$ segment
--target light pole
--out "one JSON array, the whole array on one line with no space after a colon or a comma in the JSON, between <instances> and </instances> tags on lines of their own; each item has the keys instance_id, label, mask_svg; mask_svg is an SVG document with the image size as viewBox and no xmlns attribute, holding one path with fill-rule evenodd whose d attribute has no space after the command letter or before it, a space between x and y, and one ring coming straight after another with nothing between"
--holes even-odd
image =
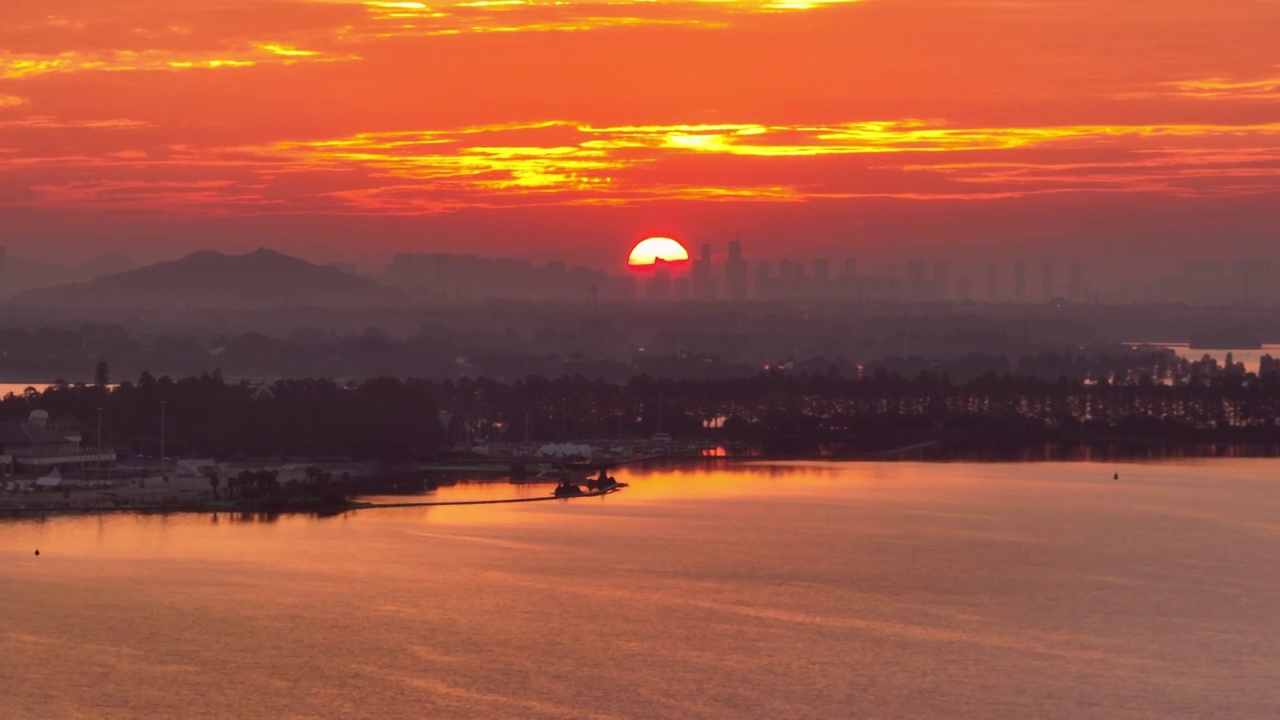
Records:
<instances>
[{"instance_id":1,"label":"light pole","mask_svg":"<svg viewBox=\"0 0 1280 720\"><path fill-rule=\"evenodd\" d=\"M102 432L103 408L99 407L97 410L97 438L98 474L97 481L102 481Z\"/></svg>"},{"instance_id":2,"label":"light pole","mask_svg":"<svg viewBox=\"0 0 1280 720\"><path fill-rule=\"evenodd\" d=\"M162 464L166 456L165 450L166 430L166 415L167 401L162 400L160 404L161 406L161 447L160 457Z\"/></svg>"}]
</instances>

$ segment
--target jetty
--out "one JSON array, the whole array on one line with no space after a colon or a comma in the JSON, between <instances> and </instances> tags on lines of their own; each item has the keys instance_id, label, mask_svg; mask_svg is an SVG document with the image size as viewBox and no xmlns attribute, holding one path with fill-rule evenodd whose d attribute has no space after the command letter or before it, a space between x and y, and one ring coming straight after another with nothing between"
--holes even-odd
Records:
<instances>
[{"instance_id":1,"label":"jetty","mask_svg":"<svg viewBox=\"0 0 1280 720\"><path fill-rule=\"evenodd\" d=\"M619 484L605 489L588 491L577 494L561 496L551 495L531 497L478 500L433 501L382 503L353 503L345 508L350 510L369 509L456 506L509 504L552 501L605 496L614 493L627 486L626 484Z\"/></svg>"}]
</instances>

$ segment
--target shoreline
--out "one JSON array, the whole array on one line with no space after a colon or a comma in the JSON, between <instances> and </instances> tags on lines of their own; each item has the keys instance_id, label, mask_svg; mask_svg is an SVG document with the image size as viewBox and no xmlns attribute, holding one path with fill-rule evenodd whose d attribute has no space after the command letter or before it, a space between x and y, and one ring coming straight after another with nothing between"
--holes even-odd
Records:
<instances>
[{"instance_id":1,"label":"shoreline","mask_svg":"<svg viewBox=\"0 0 1280 720\"><path fill-rule=\"evenodd\" d=\"M204 505L143 505L128 507L8 507L0 506L0 518L32 515L103 514L125 513L144 514L210 514L289 515L306 514L322 516L338 515L357 510L397 508L507 504L553 501L605 496L618 492L624 485L562 497L552 495L532 497L492 499L484 500L449 500L391 503L352 502L322 506L269 508L263 507L232 507Z\"/></svg>"},{"instance_id":2,"label":"shoreline","mask_svg":"<svg viewBox=\"0 0 1280 720\"><path fill-rule=\"evenodd\" d=\"M674 466L720 463L733 464L823 462L840 463L864 463L893 462L998 464L1019 463L1099 463L1150 462L1225 459L1280 459L1280 443L1221 444L1129 439L1109 442L1074 441L1033 444L1014 443L998 445L958 447L937 439L884 450L857 452L820 452L740 454L712 456L674 455L644 458L635 464L660 468ZM178 514L299 515L334 516L365 509L510 504L604 496L621 490L625 485L568 497L544 496L470 500L410 500L423 495L419 492L380 492L372 487L352 490L350 498L375 495L406 498L406 502L373 502L352 501L330 504L236 505L225 502L145 503L122 505L75 506L61 498L50 498L48 503L28 504L30 497L0 497L0 519L55 515L132 513L137 514ZM487 483L509 483L509 477L474 477L464 482Z\"/></svg>"}]
</instances>

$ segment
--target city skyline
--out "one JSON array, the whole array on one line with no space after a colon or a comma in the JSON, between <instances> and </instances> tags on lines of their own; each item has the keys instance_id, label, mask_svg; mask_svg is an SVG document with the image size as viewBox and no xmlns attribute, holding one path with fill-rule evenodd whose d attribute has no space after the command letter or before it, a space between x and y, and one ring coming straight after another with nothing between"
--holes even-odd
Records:
<instances>
[{"instance_id":1,"label":"city skyline","mask_svg":"<svg viewBox=\"0 0 1280 720\"><path fill-rule=\"evenodd\" d=\"M608 303L640 301L674 302L819 301L917 304L945 302L1040 304L1049 302L1184 304L1202 306L1274 305L1280 302L1280 257L1233 257L1187 261L1168 271L1150 267L1146 273L1124 275L1119 283L1107 278L1101 263L1028 256L987 256L976 253L964 258L903 254L901 261L879 261L858 255L772 257L755 255L752 246L739 239L720 244L705 242L693 249L688 260L672 264L660 261L649 269L582 266L562 260L539 262L523 258L460 253L402 252L372 263L315 263L376 280L423 300L457 301L516 298L538 301ZM0 300L24 291L89 280L148 266L126 256L105 256L66 266L35 264L0 245ZM174 261L207 253L182 255Z\"/></svg>"}]
</instances>

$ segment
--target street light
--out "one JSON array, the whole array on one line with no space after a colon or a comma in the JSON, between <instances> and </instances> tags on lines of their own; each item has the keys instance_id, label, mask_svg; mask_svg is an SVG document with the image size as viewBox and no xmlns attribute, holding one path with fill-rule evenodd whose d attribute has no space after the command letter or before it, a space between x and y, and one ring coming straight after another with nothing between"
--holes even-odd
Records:
<instances>
[{"instance_id":1,"label":"street light","mask_svg":"<svg viewBox=\"0 0 1280 720\"><path fill-rule=\"evenodd\" d=\"M160 458L163 462L166 456L165 450L166 430L166 415L167 401L162 400L160 404L161 406L161 447Z\"/></svg>"},{"instance_id":2,"label":"street light","mask_svg":"<svg viewBox=\"0 0 1280 720\"><path fill-rule=\"evenodd\" d=\"M102 434L103 408L99 407L97 410L97 451L98 481L102 481Z\"/></svg>"}]
</instances>

